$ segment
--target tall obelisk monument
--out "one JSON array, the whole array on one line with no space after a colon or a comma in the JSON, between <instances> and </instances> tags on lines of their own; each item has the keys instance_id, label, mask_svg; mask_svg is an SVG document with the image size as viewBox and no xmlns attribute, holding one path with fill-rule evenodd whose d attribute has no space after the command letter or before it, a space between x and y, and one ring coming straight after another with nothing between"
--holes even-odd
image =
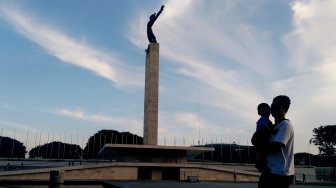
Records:
<instances>
[{"instance_id":1,"label":"tall obelisk monument","mask_svg":"<svg viewBox=\"0 0 336 188\"><path fill-rule=\"evenodd\" d=\"M150 43L146 51L146 61L145 90L144 113L144 130L143 137L145 145L157 145L158 141L158 103L159 81L159 45L153 32L152 27L155 22L164 9L164 5L163 4L158 12L151 15L147 24L147 36Z\"/></svg>"},{"instance_id":2,"label":"tall obelisk monument","mask_svg":"<svg viewBox=\"0 0 336 188\"><path fill-rule=\"evenodd\" d=\"M145 86L145 90L144 113L144 132L143 137L145 145L157 145L158 141L158 103L159 81L159 43L150 43L146 52L146 65Z\"/></svg>"}]
</instances>

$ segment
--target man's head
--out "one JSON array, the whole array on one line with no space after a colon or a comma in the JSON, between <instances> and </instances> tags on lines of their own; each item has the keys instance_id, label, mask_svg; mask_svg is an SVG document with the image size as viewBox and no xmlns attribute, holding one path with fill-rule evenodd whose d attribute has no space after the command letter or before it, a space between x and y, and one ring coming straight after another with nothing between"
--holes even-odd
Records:
<instances>
[{"instance_id":1,"label":"man's head","mask_svg":"<svg viewBox=\"0 0 336 188\"><path fill-rule=\"evenodd\" d=\"M282 95L276 96L273 100L271 107L271 112L273 117L276 118L284 118L288 110L291 103L290 98L288 96Z\"/></svg>"},{"instance_id":2,"label":"man's head","mask_svg":"<svg viewBox=\"0 0 336 188\"><path fill-rule=\"evenodd\" d=\"M156 13L152 14L149 18L150 20L154 20L156 16Z\"/></svg>"},{"instance_id":3,"label":"man's head","mask_svg":"<svg viewBox=\"0 0 336 188\"><path fill-rule=\"evenodd\" d=\"M258 113L260 116L269 117L271 112L271 110L270 106L266 103L262 103L260 104L259 104L257 108L258 112Z\"/></svg>"}]
</instances>

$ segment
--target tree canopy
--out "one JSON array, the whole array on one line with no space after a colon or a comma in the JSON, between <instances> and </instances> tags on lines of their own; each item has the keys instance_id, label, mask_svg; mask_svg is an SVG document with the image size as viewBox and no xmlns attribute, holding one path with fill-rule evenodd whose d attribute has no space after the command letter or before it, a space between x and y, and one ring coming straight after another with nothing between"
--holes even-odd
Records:
<instances>
[{"instance_id":1,"label":"tree canopy","mask_svg":"<svg viewBox=\"0 0 336 188\"><path fill-rule=\"evenodd\" d=\"M326 126L321 126L317 128L314 128L313 133L314 133L313 138L310 139L310 143L313 143L318 146L319 152L322 155L328 156L332 156L335 155L336 150L335 145L336 147L336 125L324 125Z\"/></svg>"},{"instance_id":2,"label":"tree canopy","mask_svg":"<svg viewBox=\"0 0 336 188\"><path fill-rule=\"evenodd\" d=\"M55 141L55 142L48 143L43 145L40 145L36 147L31 149L29 152L29 158L35 158L54 159L79 159L82 157L83 151L80 147L79 145L71 144L60 142Z\"/></svg>"},{"instance_id":3,"label":"tree canopy","mask_svg":"<svg viewBox=\"0 0 336 188\"><path fill-rule=\"evenodd\" d=\"M83 154L83 158L88 159L99 158L98 151L106 144L138 144L142 145L143 143L143 138L137 135L133 134L129 132L121 132L121 133L115 130L100 130L92 136L89 139L84 150Z\"/></svg>"},{"instance_id":4,"label":"tree canopy","mask_svg":"<svg viewBox=\"0 0 336 188\"><path fill-rule=\"evenodd\" d=\"M4 137L0 136L0 157L3 158L24 158L25 156L26 151L26 147L20 142L18 140L7 137Z\"/></svg>"}]
</instances>

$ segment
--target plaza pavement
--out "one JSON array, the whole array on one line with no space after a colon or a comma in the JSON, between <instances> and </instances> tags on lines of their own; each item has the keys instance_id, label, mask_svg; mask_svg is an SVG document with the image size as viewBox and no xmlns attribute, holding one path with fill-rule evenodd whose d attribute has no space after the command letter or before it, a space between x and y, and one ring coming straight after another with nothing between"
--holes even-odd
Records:
<instances>
[{"instance_id":1,"label":"plaza pavement","mask_svg":"<svg viewBox=\"0 0 336 188\"><path fill-rule=\"evenodd\" d=\"M132 182L105 182L109 185L106 187L113 188L256 188L258 187L258 183L252 182L236 182L238 183L232 182L206 182L192 183L173 181L159 181L155 182L151 181L136 181ZM290 188L321 188L336 187L336 184L319 184L321 185L315 184L298 184L296 185L291 185Z\"/></svg>"}]
</instances>

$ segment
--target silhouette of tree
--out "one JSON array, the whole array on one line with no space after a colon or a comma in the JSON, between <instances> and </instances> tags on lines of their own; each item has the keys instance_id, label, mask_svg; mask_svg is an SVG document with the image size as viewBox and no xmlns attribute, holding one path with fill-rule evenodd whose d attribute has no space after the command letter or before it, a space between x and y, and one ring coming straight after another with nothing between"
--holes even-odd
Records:
<instances>
[{"instance_id":1,"label":"silhouette of tree","mask_svg":"<svg viewBox=\"0 0 336 188\"><path fill-rule=\"evenodd\" d=\"M29 158L35 158L54 159L79 159L82 157L83 151L82 149L79 145L71 144L60 142L55 141L55 142L48 143L43 145L40 145L36 147L31 149L29 152Z\"/></svg>"},{"instance_id":2,"label":"silhouette of tree","mask_svg":"<svg viewBox=\"0 0 336 188\"><path fill-rule=\"evenodd\" d=\"M88 159L99 158L99 154L98 153L101 148L106 144L138 144L142 145L143 143L143 138L137 135L133 134L129 132L121 132L121 133L115 130L100 130L88 139L88 141L85 146L83 154L83 158Z\"/></svg>"},{"instance_id":3,"label":"silhouette of tree","mask_svg":"<svg viewBox=\"0 0 336 188\"><path fill-rule=\"evenodd\" d=\"M0 135L0 157L5 158L24 158L25 156L26 151L26 147L20 142L18 140L7 137L1 137Z\"/></svg>"},{"instance_id":4,"label":"silhouette of tree","mask_svg":"<svg viewBox=\"0 0 336 188\"><path fill-rule=\"evenodd\" d=\"M314 128L313 133L314 133L313 138L310 139L310 143L313 143L318 146L319 152L322 155L328 156L332 156L335 155L336 150L335 145L336 147L336 125L324 125L326 126L321 126L317 128Z\"/></svg>"}]
</instances>

